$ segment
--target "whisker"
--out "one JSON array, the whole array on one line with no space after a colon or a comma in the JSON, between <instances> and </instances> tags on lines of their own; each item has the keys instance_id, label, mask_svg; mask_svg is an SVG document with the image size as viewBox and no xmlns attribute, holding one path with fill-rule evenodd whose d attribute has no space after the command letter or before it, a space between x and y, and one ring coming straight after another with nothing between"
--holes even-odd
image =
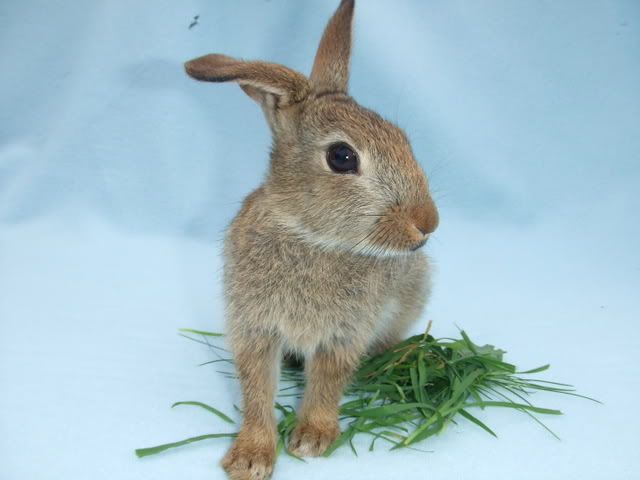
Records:
<instances>
[{"instance_id":1,"label":"whisker","mask_svg":"<svg viewBox=\"0 0 640 480\"><path fill-rule=\"evenodd\" d=\"M352 247L348 250L348 252L353 253L357 247L368 239L373 234L376 232L376 229L374 229L369 232L358 242Z\"/></svg>"}]
</instances>

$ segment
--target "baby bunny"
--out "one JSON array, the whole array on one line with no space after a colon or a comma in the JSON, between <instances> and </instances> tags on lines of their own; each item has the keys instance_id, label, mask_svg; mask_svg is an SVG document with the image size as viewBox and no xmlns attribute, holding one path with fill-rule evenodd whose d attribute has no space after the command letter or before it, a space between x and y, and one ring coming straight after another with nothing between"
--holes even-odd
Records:
<instances>
[{"instance_id":1,"label":"baby bunny","mask_svg":"<svg viewBox=\"0 0 640 480\"><path fill-rule=\"evenodd\" d=\"M430 291L428 260L420 250L438 224L438 214L428 188L426 177L415 159L404 132L375 113L357 104L347 93L354 0L343 0L324 31L309 78L284 66L256 61L244 61L213 53L185 63L187 74L198 80L214 82L234 81L261 106L274 136L268 176L262 185L249 195L227 231L224 252L224 281L228 332L243 393L244 422L237 438L222 462L231 479L267 479L272 473L276 450L276 422L273 407L280 361L284 352L305 358L307 385L295 428L287 448L297 456L320 456L339 434L338 409L342 392L363 355L384 349L401 339L412 322L418 318Z\"/></svg>"}]
</instances>

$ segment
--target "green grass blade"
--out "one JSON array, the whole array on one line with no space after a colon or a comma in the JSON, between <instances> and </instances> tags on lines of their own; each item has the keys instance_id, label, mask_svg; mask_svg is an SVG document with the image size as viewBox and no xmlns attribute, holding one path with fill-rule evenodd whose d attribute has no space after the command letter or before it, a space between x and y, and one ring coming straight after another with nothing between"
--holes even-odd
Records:
<instances>
[{"instance_id":1,"label":"green grass blade","mask_svg":"<svg viewBox=\"0 0 640 480\"><path fill-rule=\"evenodd\" d=\"M210 434L193 437L177 442L165 444L153 447L138 449L135 450L135 454L140 458L160 453L166 450L209 439L218 438L233 438L238 435L235 433L220 433L218 434Z\"/></svg>"},{"instance_id":2,"label":"green grass blade","mask_svg":"<svg viewBox=\"0 0 640 480\"><path fill-rule=\"evenodd\" d=\"M487 401L478 403L479 402L466 403L464 407L500 407L531 411L537 413L541 414L554 415L562 415L562 412L559 410L537 407L530 405L512 402L500 401Z\"/></svg>"},{"instance_id":3,"label":"green grass blade","mask_svg":"<svg viewBox=\"0 0 640 480\"><path fill-rule=\"evenodd\" d=\"M435 410L429 405L424 403L414 402L412 403L388 405L358 410L354 409L343 412L356 417L375 418L384 418L403 412L417 409L418 408L424 408L428 410Z\"/></svg>"},{"instance_id":4,"label":"green grass blade","mask_svg":"<svg viewBox=\"0 0 640 480\"><path fill-rule=\"evenodd\" d=\"M471 352L476 355L478 354L476 347L470 339L464 330L460 330L460 333L465 343Z\"/></svg>"},{"instance_id":5,"label":"green grass blade","mask_svg":"<svg viewBox=\"0 0 640 480\"><path fill-rule=\"evenodd\" d=\"M458 413L464 417L468 420L475 424L493 436L497 438L497 436L493 430L492 430L485 424L476 417L469 413L465 410L464 409L460 409Z\"/></svg>"},{"instance_id":6,"label":"green grass blade","mask_svg":"<svg viewBox=\"0 0 640 480\"><path fill-rule=\"evenodd\" d=\"M196 406L206 410L214 414L220 418L224 421L231 424L235 424L234 420L215 408L201 402L193 401L180 401L182 402L177 402L173 404L171 408L173 408L177 406L184 405Z\"/></svg>"},{"instance_id":7,"label":"green grass blade","mask_svg":"<svg viewBox=\"0 0 640 480\"><path fill-rule=\"evenodd\" d=\"M533 374L542 372L547 370L550 368L550 364L546 364L546 365L532 369L524 371L519 371L515 373L519 374Z\"/></svg>"},{"instance_id":8,"label":"green grass blade","mask_svg":"<svg viewBox=\"0 0 640 480\"><path fill-rule=\"evenodd\" d=\"M223 334L193 329L185 328L180 328L179 330L180 332L196 334L212 337L220 337L224 336Z\"/></svg>"}]
</instances>

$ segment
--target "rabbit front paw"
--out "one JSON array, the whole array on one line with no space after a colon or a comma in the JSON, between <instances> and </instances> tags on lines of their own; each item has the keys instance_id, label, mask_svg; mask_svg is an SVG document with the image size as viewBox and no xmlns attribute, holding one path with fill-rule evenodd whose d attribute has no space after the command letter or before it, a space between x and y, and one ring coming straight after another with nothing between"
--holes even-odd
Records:
<instances>
[{"instance_id":1,"label":"rabbit front paw","mask_svg":"<svg viewBox=\"0 0 640 480\"><path fill-rule=\"evenodd\" d=\"M239 437L225 456L221 464L231 480L266 480L270 478L272 473L275 460L275 447L271 445L271 442L263 442L261 438L240 436Z\"/></svg>"},{"instance_id":2,"label":"rabbit front paw","mask_svg":"<svg viewBox=\"0 0 640 480\"><path fill-rule=\"evenodd\" d=\"M288 450L293 454L300 457L308 457L319 456L323 454L331 444L340 434L340 429L337 421L324 424L315 424L308 422L304 422L297 426L292 435L288 445Z\"/></svg>"}]
</instances>

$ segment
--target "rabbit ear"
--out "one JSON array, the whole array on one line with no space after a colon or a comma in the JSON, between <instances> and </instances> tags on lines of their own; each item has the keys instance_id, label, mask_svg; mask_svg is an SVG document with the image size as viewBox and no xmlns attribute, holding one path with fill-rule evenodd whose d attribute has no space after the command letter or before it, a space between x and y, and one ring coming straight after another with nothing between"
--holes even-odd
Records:
<instances>
[{"instance_id":1,"label":"rabbit ear","mask_svg":"<svg viewBox=\"0 0 640 480\"><path fill-rule=\"evenodd\" d=\"M308 95L310 88L308 80L301 74L281 65L262 62L248 62L217 54L210 54L185 62L185 69L188 75L198 80L214 82L225 82L232 81L238 83L248 95L262 105L263 109L271 109L296 103L304 99Z\"/></svg>"},{"instance_id":2,"label":"rabbit ear","mask_svg":"<svg viewBox=\"0 0 640 480\"><path fill-rule=\"evenodd\" d=\"M355 0L342 0L340 5L327 25L323 34L315 59L310 79L316 91L323 92L346 92L348 83L352 36L352 24Z\"/></svg>"}]
</instances>

